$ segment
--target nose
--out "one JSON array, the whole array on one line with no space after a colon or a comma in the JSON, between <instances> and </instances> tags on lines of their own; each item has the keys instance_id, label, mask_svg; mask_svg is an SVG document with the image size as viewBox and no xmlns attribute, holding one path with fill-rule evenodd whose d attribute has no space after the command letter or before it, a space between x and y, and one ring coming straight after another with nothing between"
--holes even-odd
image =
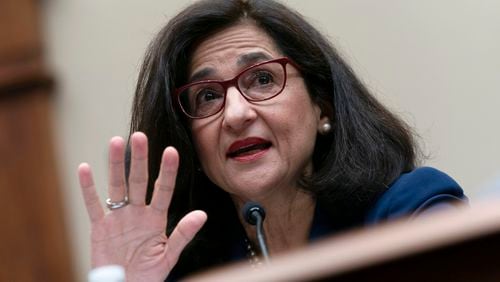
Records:
<instances>
[{"instance_id":1,"label":"nose","mask_svg":"<svg viewBox=\"0 0 500 282\"><path fill-rule=\"evenodd\" d=\"M227 89L226 99L225 104L223 111L223 119L222 126L226 129L233 131L240 131L244 129L256 119L257 115L254 108L254 105L247 101L235 86L234 86Z\"/></svg>"}]
</instances>

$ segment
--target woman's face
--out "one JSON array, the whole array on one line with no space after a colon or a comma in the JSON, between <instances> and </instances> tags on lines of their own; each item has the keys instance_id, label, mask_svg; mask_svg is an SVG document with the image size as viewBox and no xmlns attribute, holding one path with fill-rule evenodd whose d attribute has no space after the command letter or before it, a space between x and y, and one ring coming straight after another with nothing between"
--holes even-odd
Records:
<instances>
[{"instance_id":1,"label":"woman's face","mask_svg":"<svg viewBox=\"0 0 500 282\"><path fill-rule=\"evenodd\" d=\"M277 193L286 193L287 189L297 188L297 182L305 172L312 171L312 155L321 117L321 112L318 106L312 102L299 71L291 65L287 64L287 82L281 94L269 100L251 103L246 100L234 86L228 89L224 107L221 112L203 119L192 119L191 124L192 135L203 170L212 181L230 194L244 200L256 200L263 199ZM257 26L247 23L242 23L215 34L197 46L191 60L189 77L197 76L196 81L209 79L224 80L232 78L245 68L257 63L285 56L278 49L270 37Z\"/></svg>"}]
</instances>

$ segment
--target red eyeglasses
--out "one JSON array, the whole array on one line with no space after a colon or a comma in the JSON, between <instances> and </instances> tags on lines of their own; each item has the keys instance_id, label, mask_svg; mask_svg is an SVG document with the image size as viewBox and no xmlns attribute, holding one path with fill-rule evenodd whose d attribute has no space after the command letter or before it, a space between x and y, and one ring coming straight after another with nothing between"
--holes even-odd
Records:
<instances>
[{"instance_id":1,"label":"red eyeglasses","mask_svg":"<svg viewBox=\"0 0 500 282\"><path fill-rule=\"evenodd\" d=\"M273 98L281 93L285 87L287 78L286 66L288 63L295 65L289 58L279 58L256 64L245 69L238 74L234 78L227 80L209 80L194 82L181 87L175 90L176 97L182 111L189 117L193 119L199 119L208 117L214 115L219 112L224 108L226 98L227 90L230 86L235 86L244 98L250 102L256 102L268 100Z\"/></svg>"}]
</instances>

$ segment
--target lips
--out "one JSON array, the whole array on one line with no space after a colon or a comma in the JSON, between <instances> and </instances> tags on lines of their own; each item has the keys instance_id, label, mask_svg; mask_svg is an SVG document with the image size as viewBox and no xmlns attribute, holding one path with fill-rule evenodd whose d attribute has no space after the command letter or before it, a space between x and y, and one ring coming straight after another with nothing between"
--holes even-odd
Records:
<instances>
[{"instance_id":1,"label":"lips","mask_svg":"<svg viewBox=\"0 0 500 282\"><path fill-rule=\"evenodd\" d=\"M242 158L251 157L259 154L265 151L273 145L270 141L261 138L255 137L251 137L245 139L234 142L229 148L226 153L227 157L232 158Z\"/></svg>"}]
</instances>

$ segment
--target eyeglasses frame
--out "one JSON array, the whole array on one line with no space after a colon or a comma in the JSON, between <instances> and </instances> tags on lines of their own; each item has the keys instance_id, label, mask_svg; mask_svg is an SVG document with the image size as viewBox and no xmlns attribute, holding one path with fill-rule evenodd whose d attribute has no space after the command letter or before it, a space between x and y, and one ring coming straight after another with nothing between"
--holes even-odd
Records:
<instances>
[{"instance_id":1,"label":"eyeglasses frame","mask_svg":"<svg viewBox=\"0 0 500 282\"><path fill-rule=\"evenodd\" d=\"M279 95L284 89L286 85L287 79L287 74L286 65L290 64L298 69L297 65L290 59L286 57L279 58L265 61L250 66L246 68L239 72L236 76L231 79L225 80L203 80L190 83L183 86L179 88L175 89L174 94L178 105L182 111L185 115L192 119L201 119L209 117L214 115L220 112L225 106L227 94L227 90L234 85L241 95L250 103L255 102L259 102L269 100ZM277 93L269 97L262 99L253 99L245 95L240 88L238 84L238 81L241 75L249 70L269 63L279 63L283 67L284 73L284 79L282 87ZM183 107L180 100L180 95L182 92L190 87L201 84L205 84L206 83L216 83L222 86L224 90L224 98L223 102L218 110L211 114L205 116L197 117L191 115L186 112Z\"/></svg>"}]
</instances>

